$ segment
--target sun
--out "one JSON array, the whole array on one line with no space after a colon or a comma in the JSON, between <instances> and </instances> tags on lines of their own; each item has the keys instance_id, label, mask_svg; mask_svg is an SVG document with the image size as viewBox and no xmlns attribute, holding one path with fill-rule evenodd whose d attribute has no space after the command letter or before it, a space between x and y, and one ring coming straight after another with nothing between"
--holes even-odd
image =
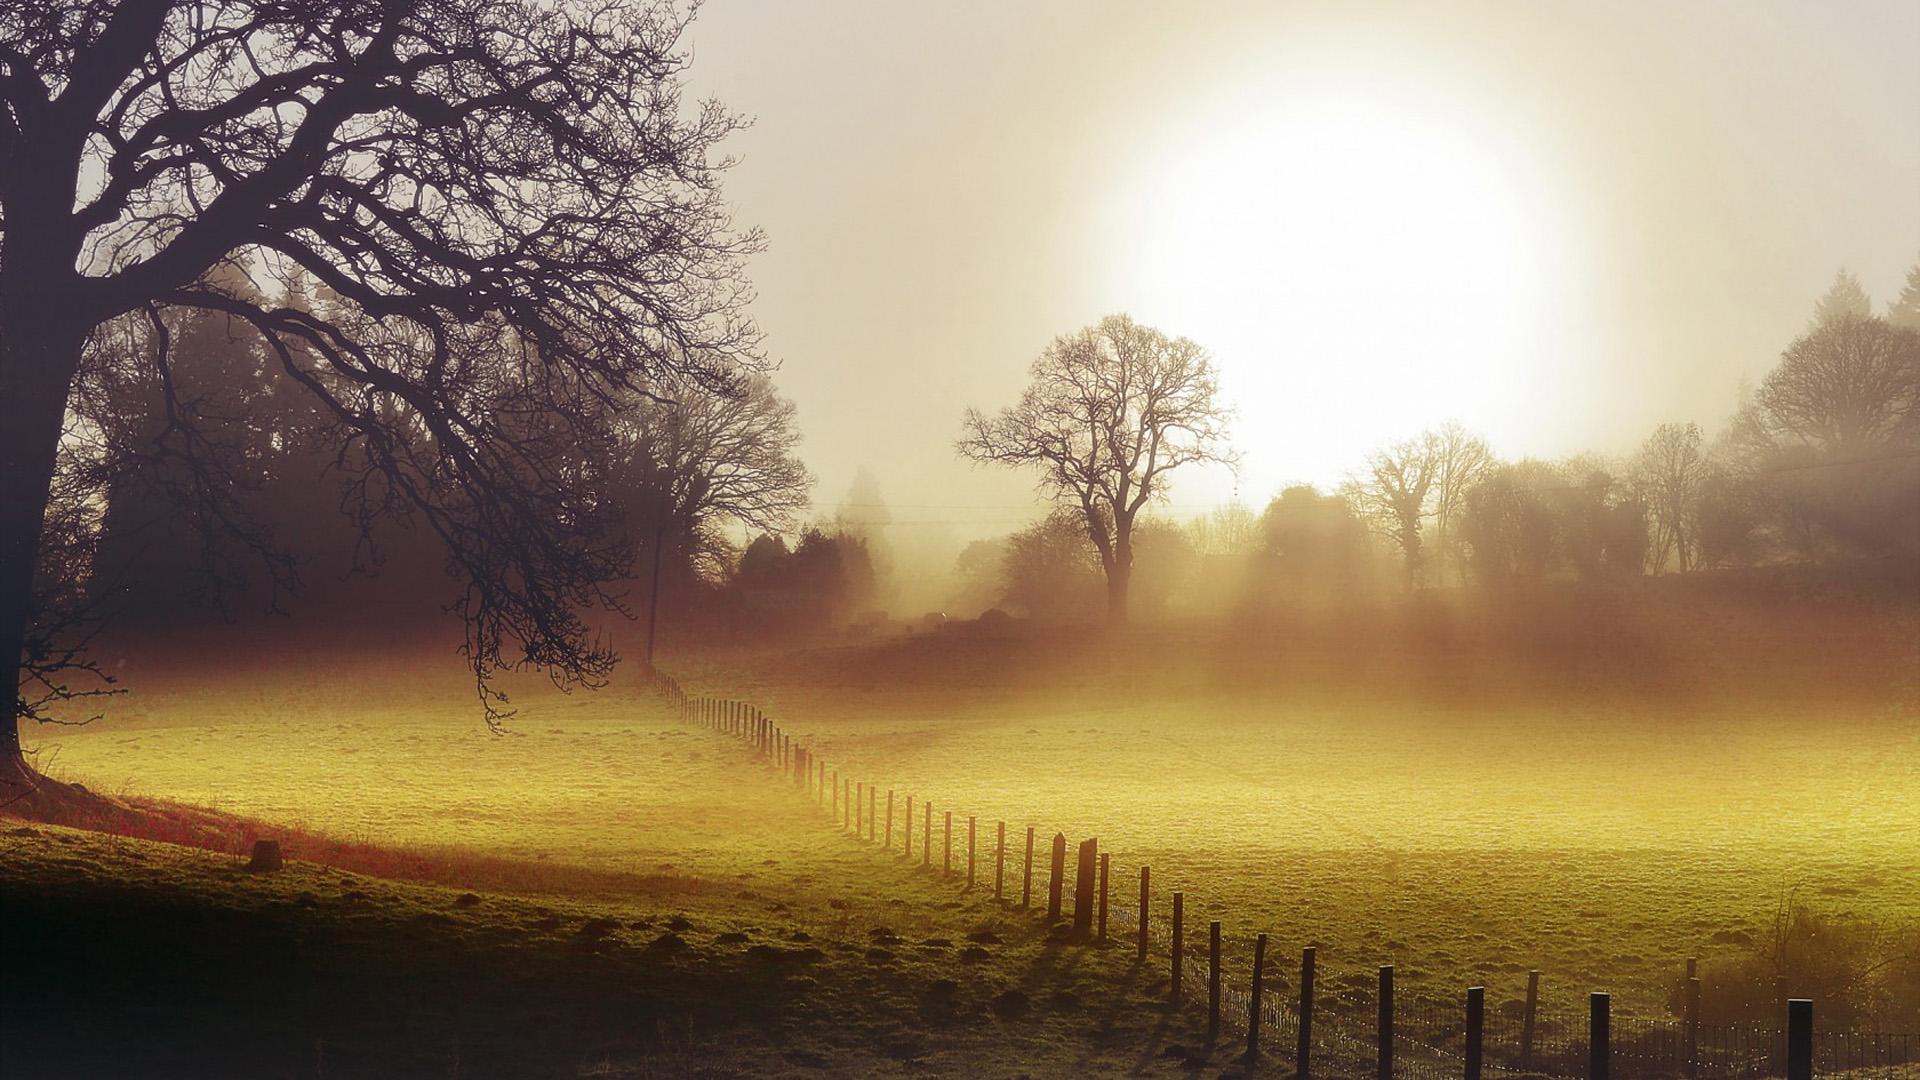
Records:
<instances>
[{"instance_id":1,"label":"sun","mask_svg":"<svg viewBox=\"0 0 1920 1080\"><path fill-rule=\"evenodd\" d=\"M1124 291L1142 317L1208 345L1243 417L1239 433L1255 472L1269 464L1274 480L1323 479L1336 462L1350 463L1373 441L1456 415L1499 428L1502 415L1517 409L1550 336L1544 314L1556 285L1556 230L1526 161L1481 118L1417 98L1344 92L1338 87L1291 88L1186 125L1129 193L1115 233Z\"/></svg>"}]
</instances>

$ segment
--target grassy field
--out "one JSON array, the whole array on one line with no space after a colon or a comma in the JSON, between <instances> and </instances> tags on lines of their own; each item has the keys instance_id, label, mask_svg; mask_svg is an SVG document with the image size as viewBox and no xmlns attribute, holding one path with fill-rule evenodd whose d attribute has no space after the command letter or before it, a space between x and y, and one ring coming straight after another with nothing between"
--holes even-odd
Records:
<instances>
[{"instance_id":1,"label":"grassy field","mask_svg":"<svg viewBox=\"0 0 1920 1080\"><path fill-rule=\"evenodd\" d=\"M251 725L209 719L177 733L150 717L133 744L190 758L218 745L223 763L180 792L248 811L296 807L316 826L335 814L366 836L544 855L510 891L394 881L298 861L277 874L250 874L235 855L18 822L0 828L0 908L9 977L0 983L0 1038L8 1077L609 1077L970 1073L988 1076L1180 1072L1163 1050L1192 1032L1157 1008L1167 977L1119 949L1088 951L1049 943L1036 919L875 855L722 740L675 723L648 700L614 692L594 699L532 702L527 719L557 711L567 718L519 737L462 742L468 717L425 724L446 744L407 767L399 755L421 732ZM106 727L67 737L71 763ZM593 875L539 866L572 860L603 868ZM116 734L101 749L130 747Z\"/></svg>"},{"instance_id":2,"label":"grassy field","mask_svg":"<svg viewBox=\"0 0 1920 1080\"><path fill-rule=\"evenodd\" d=\"M1619 623L1601 648L1568 653L1552 626L1489 623L1449 636L1434 618L1345 640L1320 628L1293 647L1234 631L1040 638L1020 627L779 652L679 654L669 661L693 689L754 700L842 774L979 819L983 845L998 822L1100 838L1117 871L1116 907L1130 907L1137 866L1151 864L1157 913L1184 889L1190 927L1225 922L1230 970L1243 969L1253 932L1273 934L1281 990L1300 945L1318 945L1323 986L1363 986L1390 960L1411 992L1451 997L1474 981L1505 1011L1540 968L1548 1007L1572 1009L1590 989L1609 989L1623 1012L1659 1013L1686 957L1746 957L1788 897L1839 921L1898 928L1920 922L1920 709L1915 708L1914 641L1904 624L1803 610L1792 621L1713 615L1714 632L1650 633ZM254 654L211 678L169 653L125 657L135 690L92 727L38 733L42 767L105 792L181 800L353 840L442 852L442 889L374 883L308 867L266 880L238 874L231 859L31 833L7 837L7 923L51 926L46 941L82 941L93 988L117 980L104 926L205 919L204 907L246 928L219 948L239 980L217 1015L252 1015L280 936L295 939L304 992L258 1031L215 1039L276 1055L272 1075L328 1075L310 1059L369 1062L404 1040L418 1068L463 1074L682 1073L697 1058L744 1071L1151 1072L1182 1067L1165 1045L1192 1042L1192 1028L1144 1005L1166 987L1158 965L1136 970L1125 950L1088 953L1048 946L1034 922L850 839L711 735L683 727L633 687L569 696L524 686L511 735L486 734L453 660L369 665L350 653ZM84 1028L56 994L26 1005L53 1046L119 1046L98 1009ZM502 892L459 906L461 857L510 860L518 875L475 874ZM409 980L439 988L405 1031L368 1018L407 1004ZM67 905L32 882L42 875L111 901ZM166 931L146 971L193 957L193 947ZM125 1036L196 1052L154 1031L166 1009ZM691 921L678 946L655 944L675 916ZM1014 1018L994 1009L1010 990L1034 1007ZM960 956L976 932L1000 939L969 963ZM567 1015L528 1024L529 1002ZM394 977L353 989L392 957Z\"/></svg>"},{"instance_id":3,"label":"grassy field","mask_svg":"<svg viewBox=\"0 0 1920 1080\"><path fill-rule=\"evenodd\" d=\"M1539 968L1548 998L1572 1008L1592 989L1611 990L1620 1008L1659 1012L1686 959L1748 956L1783 903L1800 902L1837 920L1890 928L1920 924L1911 868L1920 863L1920 638L1906 622L1802 605L1778 620L1765 611L1705 611L1694 626L1615 619L1596 648L1589 630L1528 621L1505 628L1478 612L1463 626L1391 626L1373 640L1279 648L1227 631L1148 635L1118 643L961 628L907 642L716 658L694 681L758 702L826 760L860 778L986 819L1099 838L1119 866L1152 865L1157 895L1184 889L1191 912L1245 933L1266 929L1289 947L1317 943L1322 967L1362 981L1384 960L1435 992L1484 981L1492 1002L1512 1002Z\"/></svg>"}]
</instances>

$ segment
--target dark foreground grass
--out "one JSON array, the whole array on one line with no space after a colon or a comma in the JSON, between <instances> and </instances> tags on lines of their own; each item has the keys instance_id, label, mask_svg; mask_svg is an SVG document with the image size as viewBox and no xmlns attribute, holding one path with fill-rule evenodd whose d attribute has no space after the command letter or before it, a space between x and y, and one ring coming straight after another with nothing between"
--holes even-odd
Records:
<instances>
[{"instance_id":1,"label":"dark foreground grass","mask_svg":"<svg viewBox=\"0 0 1920 1080\"><path fill-rule=\"evenodd\" d=\"M1194 1063L1165 1053L1171 1043L1195 1049L1200 1017L1166 1013L1164 972L1134 965L1131 949L1075 947L1048 940L1032 916L954 890L864 850L867 879L832 888L802 880L728 888L688 875L625 903L496 894L371 878L298 861L276 874L250 874L236 857L158 843L14 822L0 836L0 921L7 943L0 1001L0 1070L8 1077L381 1077L706 1076L1181 1074Z\"/></svg>"}]
</instances>

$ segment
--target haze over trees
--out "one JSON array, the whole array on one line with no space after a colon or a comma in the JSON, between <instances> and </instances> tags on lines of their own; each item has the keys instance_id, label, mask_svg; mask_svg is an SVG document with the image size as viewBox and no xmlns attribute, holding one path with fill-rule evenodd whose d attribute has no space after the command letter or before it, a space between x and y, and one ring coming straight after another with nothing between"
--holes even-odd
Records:
<instances>
[{"instance_id":1,"label":"haze over trees","mask_svg":"<svg viewBox=\"0 0 1920 1080\"><path fill-rule=\"evenodd\" d=\"M1171 337L1116 314L1092 327L1055 339L1031 365L1032 381L1018 403L991 416L969 408L958 452L976 461L1035 468L1042 492L1076 510L1097 555L1105 579L1108 617L1115 622L1126 622L1135 560L1135 525L1143 509L1164 494L1169 474L1184 467L1208 462L1232 465L1235 457L1225 438L1229 410L1218 398L1218 375L1202 347L1188 339Z\"/></svg>"},{"instance_id":2,"label":"haze over trees","mask_svg":"<svg viewBox=\"0 0 1920 1080\"><path fill-rule=\"evenodd\" d=\"M682 102L681 17L656 6L588 8L467 0L400 5L290 5L241 1L210 6L155 2L9 5L0 25L0 529L0 652L8 669L51 682L69 653L30 630L63 625L48 609L65 594L33 590L74 385L111 337L157 372L169 445L207 519L228 527L242 518L204 428L220 418L210 397L195 403L170 377L177 318L199 312L251 335L322 420L357 516L408 518L444 546L466 632L464 650L490 717L501 712L489 678L501 669L539 666L563 681L597 683L615 661L582 621L583 608L620 605L604 585L627 575L630 551L583 461L611 453L620 406L667 375L717 389L760 360L741 270L760 237L735 226L719 191L720 143L740 125L720 106ZM8 783L31 785L15 721L33 706L11 694L0 717L0 766ZM309 275L328 292L327 312L235 287L255 275L282 282Z\"/></svg>"},{"instance_id":3,"label":"haze over trees","mask_svg":"<svg viewBox=\"0 0 1920 1080\"><path fill-rule=\"evenodd\" d=\"M1920 333L1899 324L1900 301L1879 318L1858 283L1843 272L1818 304L1808 330L1784 349L1775 367L1712 439L1695 422L1663 422L1628 456L1581 454L1559 461L1502 460L1484 439L1452 421L1380 448L1334 493L1296 484L1281 491L1257 518L1237 503L1195 516L1179 530L1185 545L1162 561L1138 543L1138 571L1157 576L1156 589L1178 598L1169 610L1283 614L1363 601L1381 581L1398 581L1403 590L1450 586L1511 588L1561 581L1608 586L1655 574L1833 558L1915 558L1920 546ZM977 541L962 554L956 605L965 611L998 606L1045 619L1088 618L1087 595L1102 564L1091 537L1075 538L1058 513L1001 541ZM1920 297L1920 266L1915 266L1906 292Z\"/></svg>"}]
</instances>

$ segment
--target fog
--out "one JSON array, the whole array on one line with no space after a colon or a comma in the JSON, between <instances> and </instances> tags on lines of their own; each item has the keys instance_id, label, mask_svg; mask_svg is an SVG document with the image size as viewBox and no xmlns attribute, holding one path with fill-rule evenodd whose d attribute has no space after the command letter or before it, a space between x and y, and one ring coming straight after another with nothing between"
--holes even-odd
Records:
<instances>
[{"instance_id":1,"label":"fog","mask_svg":"<svg viewBox=\"0 0 1920 1080\"><path fill-rule=\"evenodd\" d=\"M970 466L951 451L963 406L998 408L1016 397L1031 359L1056 335L1120 310L1211 350L1233 407L1242 468L1179 475L1164 511L1177 519L1237 496L1257 509L1292 481L1334 486L1375 446L1456 418L1509 458L1628 452L1665 420L1718 428L1806 324L1814 301L1843 266L1881 303L1893 296L1920 249L1920 71L1910 61L1920 14L1911 4L1171 5L1094 3L950 5L714 3L691 28L693 86L754 117L727 185L740 219L766 228L771 247L753 271L780 387L798 403L818 515L830 516L863 466L889 502L896 544L926 543L943 564L968 540L1025 525L1039 508L1028 476ZM1261 203L1263 191L1321 197L1369 181L1325 206ZM1331 146L1316 133L1358 118L1358 136Z\"/></svg>"}]
</instances>

